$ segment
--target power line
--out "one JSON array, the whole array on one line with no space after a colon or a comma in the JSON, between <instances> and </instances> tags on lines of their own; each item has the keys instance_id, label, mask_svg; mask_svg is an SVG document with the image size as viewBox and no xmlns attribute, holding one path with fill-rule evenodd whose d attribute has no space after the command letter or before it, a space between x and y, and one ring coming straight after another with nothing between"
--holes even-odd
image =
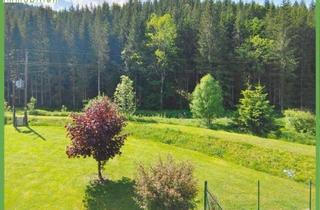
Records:
<instances>
[{"instance_id":1,"label":"power line","mask_svg":"<svg viewBox=\"0 0 320 210\"><path fill-rule=\"evenodd\" d=\"M71 52L58 50L54 50L40 49L13 49L11 50L18 51L23 51L28 50L29 52L33 51L36 52L44 52L56 54L72 54L87 55L96 56L96 54L92 53L88 53L87 51L81 50L77 50L77 52Z\"/></svg>"},{"instance_id":2,"label":"power line","mask_svg":"<svg viewBox=\"0 0 320 210\"><path fill-rule=\"evenodd\" d=\"M99 65L97 64L89 63L85 64L77 63L59 63L45 62L47 63L39 62L29 62L28 65L31 66L64 66L68 67L73 66L92 66L94 67ZM10 64L12 65L22 65L25 63L23 62L16 62L14 63Z\"/></svg>"}]
</instances>

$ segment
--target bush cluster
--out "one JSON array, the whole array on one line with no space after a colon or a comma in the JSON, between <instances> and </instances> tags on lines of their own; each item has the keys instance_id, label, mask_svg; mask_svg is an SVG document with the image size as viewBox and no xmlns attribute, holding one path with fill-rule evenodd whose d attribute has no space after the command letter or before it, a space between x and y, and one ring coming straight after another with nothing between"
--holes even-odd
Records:
<instances>
[{"instance_id":1,"label":"bush cluster","mask_svg":"<svg viewBox=\"0 0 320 210\"><path fill-rule=\"evenodd\" d=\"M160 210L185 210L192 209L196 206L194 200L197 194L197 184L193 174L193 168L191 164L187 162L176 163L171 156L168 156L166 161L160 160L153 166L146 168L141 165L138 168L138 176L137 176L135 189L138 196L138 202L141 207L145 209Z\"/></svg>"},{"instance_id":2,"label":"bush cluster","mask_svg":"<svg viewBox=\"0 0 320 210\"><path fill-rule=\"evenodd\" d=\"M10 104L6 101L4 101L4 111L11 111L11 106L8 105Z\"/></svg>"},{"instance_id":3,"label":"bush cluster","mask_svg":"<svg viewBox=\"0 0 320 210\"><path fill-rule=\"evenodd\" d=\"M36 109L35 111L37 100L37 99L33 97L31 97L29 103L28 102L27 107L28 109L30 114L36 114Z\"/></svg>"},{"instance_id":4,"label":"bush cluster","mask_svg":"<svg viewBox=\"0 0 320 210\"><path fill-rule=\"evenodd\" d=\"M152 110L137 110L134 114L140 117L159 117L168 119L169 118L177 118L181 119L190 118L192 117L192 113L188 110L156 110L158 111Z\"/></svg>"},{"instance_id":5,"label":"bush cluster","mask_svg":"<svg viewBox=\"0 0 320 210\"><path fill-rule=\"evenodd\" d=\"M289 130L293 130L299 133L305 133L315 135L316 130L315 125L315 117L311 112L298 110L293 109L289 109L284 111L285 121L285 128Z\"/></svg>"},{"instance_id":6,"label":"bush cluster","mask_svg":"<svg viewBox=\"0 0 320 210\"><path fill-rule=\"evenodd\" d=\"M68 110L66 106L64 105L62 105L61 108L60 112L61 111L63 113L67 112Z\"/></svg>"}]
</instances>

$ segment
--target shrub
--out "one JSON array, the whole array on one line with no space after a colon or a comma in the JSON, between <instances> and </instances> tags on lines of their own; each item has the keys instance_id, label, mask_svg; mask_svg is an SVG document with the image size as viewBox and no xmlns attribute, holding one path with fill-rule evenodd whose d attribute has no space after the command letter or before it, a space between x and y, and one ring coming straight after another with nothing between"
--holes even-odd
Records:
<instances>
[{"instance_id":1,"label":"shrub","mask_svg":"<svg viewBox=\"0 0 320 210\"><path fill-rule=\"evenodd\" d=\"M191 111L192 112L194 117L205 119L206 123L208 127L211 126L212 120L216 117L223 112L222 97L222 91L218 81L217 81L209 74L202 78L200 82L196 87L193 93L192 94L192 100L190 105Z\"/></svg>"},{"instance_id":2,"label":"shrub","mask_svg":"<svg viewBox=\"0 0 320 210\"><path fill-rule=\"evenodd\" d=\"M284 111L285 121L285 128L289 130L294 130L299 133L306 133L310 134L315 135L315 129L316 131L315 124L315 117L311 112L298 110L293 109L289 109Z\"/></svg>"},{"instance_id":3,"label":"shrub","mask_svg":"<svg viewBox=\"0 0 320 210\"><path fill-rule=\"evenodd\" d=\"M10 107L8 102L6 101L4 101L4 111L11 111L11 107Z\"/></svg>"},{"instance_id":4,"label":"shrub","mask_svg":"<svg viewBox=\"0 0 320 210\"><path fill-rule=\"evenodd\" d=\"M37 99L33 97L31 97L29 103L27 105L28 109L30 113L31 114L35 113L35 109L37 101Z\"/></svg>"},{"instance_id":5,"label":"shrub","mask_svg":"<svg viewBox=\"0 0 320 210\"><path fill-rule=\"evenodd\" d=\"M267 95L264 91L264 87L258 85L253 88L249 85L247 89L242 91L243 98L240 99L240 104L238 107L238 114L237 121L240 128L246 131L250 132L254 134L263 135L269 132L273 128L274 124L274 120L273 113L274 115L273 106L268 102Z\"/></svg>"},{"instance_id":6,"label":"shrub","mask_svg":"<svg viewBox=\"0 0 320 210\"><path fill-rule=\"evenodd\" d=\"M128 77L124 75L121 76L121 81L117 86L114 95L114 101L116 105L117 105L120 112L126 115L130 115L134 113L136 109L135 98L135 93L133 87L133 81Z\"/></svg>"},{"instance_id":7,"label":"shrub","mask_svg":"<svg viewBox=\"0 0 320 210\"><path fill-rule=\"evenodd\" d=\"M190 118L192 117L192 113L188 110L180 109L182 110L156 110L158 111L152 110L137 110L135 113L135 115L143 117L154 117L171 118Z\"/></svg>"},{"instance_id":8,"label":"shrub","mask_svg":"<svg viewBox=\"0 0 320 210\"><path fill-rule=\"evenodd\" d=\"M166 161L159 160L156 164L148 169L141 165L138 168L138 175L135 188L138 196L138 202L141 207L145 209L160 210L175 210L177 209L182 210L193 209L195 205L194 200L197 194L196 182L193 175L193 168L191 164L187 162L176 163L171 156L168 156Z\"/></svg>"},{"instance_id":9,"label":"shrub","mask_svg":"<svg viewBox=\"0 0 320 210\"><path fill-rule=\"evenodd\" d=\"M280 129L280 133L279 137L283 140L285 141L298 143L310 145L315 145L316 143L316 139L314 135L307 133L299 133L292 129L288 129L285 127L284 127Z\"/></svg>"},{"instance_id":10,"label":"shrub","mask_svg":"<svg viewBox=\"0 0 320 210\"><path fill-rule=\"evenodd\" d=\"M102 99L106 96L102 95L98 96L100 95L97 96L94 98L86 100L83 100L83 111L85 111L90 107L97 101L104 100Z\"/></svg>"},{"instance_id":11,"label":"shrub","mask_svg":"<svg viewBox=\"0 0 320 210\"><path fill-rule=\"evenodd\" d=\"M64 105L62 105L61 110L61 112L67 112L67 107Z\"/></svg>"},{"instance_id":12,"label":"shrub","mask_svg":"<svg viewBox=\"0 0 320 210\"><path fill-rule=\"evenodd\" d=\"M113 158L116 155L121 153L120 150L124 143L126 136L124 135L120 135L120 133L125 124L123 117L119 115L115 106L107 97L100 98L102 99L93 100L83 114L71 114L72 122L66 126L67 130L67 135L71 138L71 143L67 148L66 152L69 158L82 156L84 158L92 156L98 163L98 175L101 182L103 180L102 173L103 167L108 160Z\"/></svg>"}]
</instances>

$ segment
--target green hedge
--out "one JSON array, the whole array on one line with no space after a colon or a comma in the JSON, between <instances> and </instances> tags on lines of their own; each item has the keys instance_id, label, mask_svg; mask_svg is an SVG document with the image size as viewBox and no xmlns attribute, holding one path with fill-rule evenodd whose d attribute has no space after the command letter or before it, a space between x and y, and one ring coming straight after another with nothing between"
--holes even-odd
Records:
<instances>
[{"instance_id":1,"label":"green hedge","mask_svg":"<svg viewBox=\"0 0 320 210\"><path fill-rule=\"evenodd\" d=\"M191 118L192 116L191 112L188 110L164 110L160 111L148 110L137 110L135 113L135 115L139 116L154 117L158 117L175 118Z\"/></svg>"}]
</instances>

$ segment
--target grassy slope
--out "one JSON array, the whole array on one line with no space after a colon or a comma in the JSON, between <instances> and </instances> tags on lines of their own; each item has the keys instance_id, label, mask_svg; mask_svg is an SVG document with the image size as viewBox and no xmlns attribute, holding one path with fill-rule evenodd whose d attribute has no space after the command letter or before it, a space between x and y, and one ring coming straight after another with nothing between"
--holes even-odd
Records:
<instances>
[{"instance_id":1,"label":"grassy slope","mask_svg":"<svg viewBox=\"0 0 320 210\"><path fill-rule=\"evenodd\" d=\"M175 125L163 123L140 123L143 124L144 128L148 127L152 127L152 129L169 129L167 128L178 130L184 133L196 135L200 136L210 136L216 139L223 139L231 142L246 143L256 146L265 148L272 149L276 148L284 151L296 153L300 155L305 155L315 157L315 146L294 143L276 140L274 139L268 139L250 135L244 134L233 133L225 131L219 130L212 130L208 129L189 126L179 125ZM135 125L139 123L136 122L135 123L131 123L131 125Z\"/></svg>"},{"instance_id":2,"label":"grassy slope","mask_svg":"<svg viewBox=\"0 0 320 210\"><path fill-rule=\"evenodd\" d=\"M5 201L6 209L83 209L85 201L90 209L125 210L137 210L132 199L132 183L129 179L133 179L137 162L149 163L155 160L158 156L170 153L180 160L191 160L196 167L196 176L199 181L198 209L202 209L202 184L204 180L208 180L210 188L217 196L225 209L256 209L256 180L260 179L262 187L261 193L262 208L275 210L280 209L307 209L308 201L307 185L289 180L276 177L239 166L197 152L143 139L129 138L123 150L123 155L108 163L105 172L112 181L107 183L103 186L90 185L90 181L96 177L96 165L93 159L66 159L65 148L68 142L65 136L65 132L62 127L46 126L33 127L34 133L24 129L19 133L10 126L6 126L5 141L5 180L6 184L5 189L6 196Z\"/></svg>"},{"instance_id":3,"label":"grassy slope","mask_svg":"<svg viewBox=\"0 0 320 210\"><path fill-rule=\"evenodd\" d=\"M303 145L269 139L261 138L249 135L238 134L222 131L217 131L187 126L173 125L158 123L139 123L136 122L128 124L127 131L137 138L147 138L159 142L197 151L227 160L249 168L265 172L282 177L288 177L284 170L294 170L293 180L300 181L308 182L310 178L314 180L315 172L315 150L314 146Z\"/></svg>"}]
</instances>

